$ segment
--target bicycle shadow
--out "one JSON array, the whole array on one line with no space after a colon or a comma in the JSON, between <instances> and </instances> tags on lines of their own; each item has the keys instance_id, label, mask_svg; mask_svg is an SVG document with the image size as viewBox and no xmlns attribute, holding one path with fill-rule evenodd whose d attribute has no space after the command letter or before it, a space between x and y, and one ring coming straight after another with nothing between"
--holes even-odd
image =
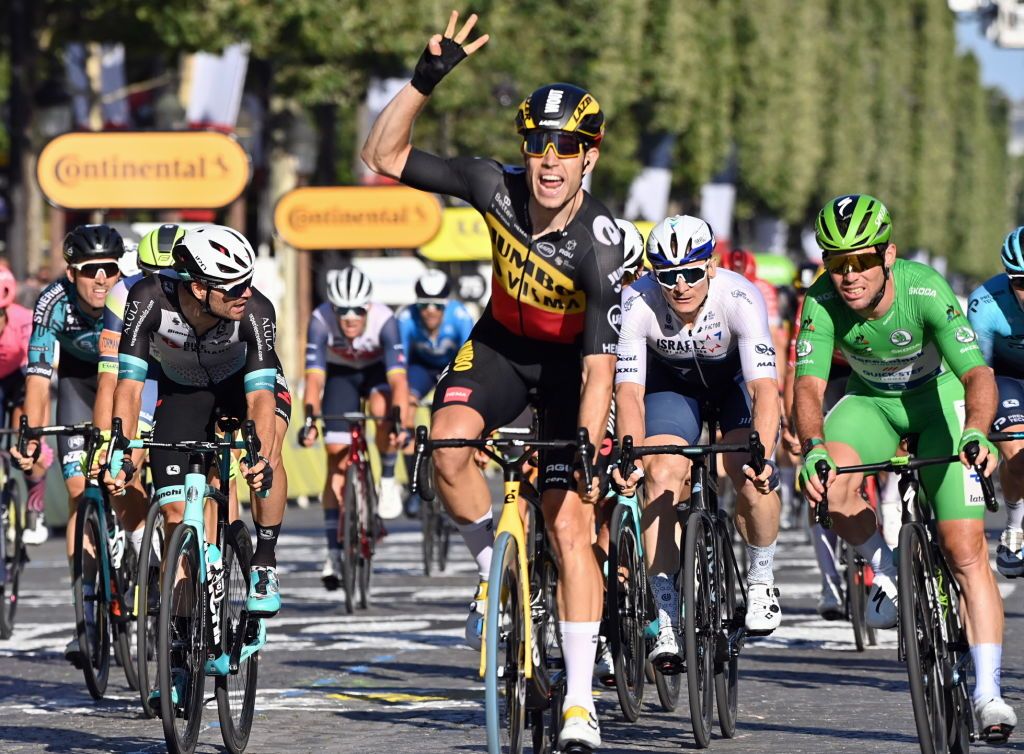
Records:
<instances>
[{"instance_id":1,"label":"bicycle shadow","mask_svg":"<svg viewBox=\"0 0 1024 754\"><path fill-rule=\"evenodd\" d=\"M36 747L32 751L51 752L58 754L132 754L138 752L156 752L165 749L164 741L153 737L143 738L129 735L122 729L116 732L112 730L109 737L102 737L77 728L73 731L61 728L48 728L40 726L20 726L0 725L0 748L5 744ZM221 747L199 745L195 751L205 754L222 751Z\"/></svg>"}]
</instances>

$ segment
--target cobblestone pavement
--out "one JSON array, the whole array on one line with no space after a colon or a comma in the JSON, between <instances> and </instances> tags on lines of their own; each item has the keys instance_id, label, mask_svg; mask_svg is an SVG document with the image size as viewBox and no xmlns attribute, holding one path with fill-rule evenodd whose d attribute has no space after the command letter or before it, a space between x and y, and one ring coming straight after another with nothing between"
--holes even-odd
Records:
<instances>
[{"instance_id":1,"label":"cobblestone pavement","mask_svg":"<svg viewBox=\"0 0 1024 754\"><path fill-rule=\"evenodd\" d=\"M457 541L446 574L423 578L417 526L397 521L380 549L371 609L344 616L339 592L327 593L320 587L321 544L319 510L290 508L279 548L285 610L271 623L270 641L261 662L257 715L248 751L254 753L484 752L483 687L476 673L477 657L462 645L464 619L475 581L475 569ZM711 751L790 754L836 752L913 754L918 751L906 676L895 655L895 631L882 632L880 646L857 654L849 624L820 621L814 610L818 590L811 549L801 532L784 532L779 547L777 572L785 620L773 637L748 644L741 659L739 732L735 740L713 739ZM145 719L117 667L112 668L107 700L92 702L80 673L64 662L61 653L70 635L73 615L62 543L52 540L31 552L14 638L0 644L0 752L128 753L165 751L160 722ZM650 687L639 723L623 723L614 692L595 689L607 754L694 748L684 696L676 713L662 712ZM1000 581L1008 614L1004 691L1022 715L1021 595L1013 582ZM198 752L222 751L214 704L206 708ZM1004 750L1024 750L1023 737ZM990 542L995 542L997 519L991 519Z\"/></svg>"}]
</instances>

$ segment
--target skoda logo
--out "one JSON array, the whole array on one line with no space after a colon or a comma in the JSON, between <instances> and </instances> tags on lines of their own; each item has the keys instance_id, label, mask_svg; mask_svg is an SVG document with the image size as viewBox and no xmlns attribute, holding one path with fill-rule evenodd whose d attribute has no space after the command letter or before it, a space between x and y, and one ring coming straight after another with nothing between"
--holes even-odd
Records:
<instances>
[{"instance_id":1,"label":"skoda logo","mask_svg":"<svg viewBox=\"0 0 1024 754\"><path fill-rule=\"evenodd\" d=\"M912 334L908 331L903 329L899 329L891 333L890 338L890 342L897 347L901 347L910 344L913 338Z\"/></svg>"},{"instance_id":2,"label":"skoda logo","mask_svg":"<svg viewBox=\"0 0 1024 754\"><path fill-rule=\"evenodd\" d=\"M539 254L545 258L551 259L556 253L556 248L554 244L546 241L536 243L535 247Z\"/></svg>"}]
</instances>

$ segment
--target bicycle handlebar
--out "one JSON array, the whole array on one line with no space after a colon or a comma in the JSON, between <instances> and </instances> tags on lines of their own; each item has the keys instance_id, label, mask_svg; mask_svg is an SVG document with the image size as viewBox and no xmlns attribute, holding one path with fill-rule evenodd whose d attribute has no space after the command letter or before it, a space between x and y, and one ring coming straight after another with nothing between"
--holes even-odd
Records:
<instances>
[{"instance_id":1,"label":"bicycle handlebar","mask_svg":"<svg viewBox=\"0 0 1024 754\"><path fill-rule=\"evenodd\" d=\"M305 404L305 421L298 431L299 444L303 444L310 430L312 430L316 422L339 420L355 423L371 421L379 423L390 422L394 425L396 433L402 431L401 420L401 411L399 406L392 406L391 410L387 416L381 416L369 414L360 411L350 412L334 415L326 415L313 413L311 404Z\"/></svg>"},{"instance_id":2,"label":"bicycle handlebar","mask_svg":"<svg viewBox=\"0 0 1024 754\"><path fill-rule=\"evenodd\" d=\"M83 422L71 425L54 425L34 427L29 426L27 415L23 414L20 419L19 427L17 431L18 438L16 443L19 454L23 456L27 456L27 445L30 440L39 440L45 436L81 436L85 438L86 442L87 463L86 468L91 468L94 453L99 446L100 430L90 422ZM38 444L32 460L38 459L41 448Z\"/></svg>"}]
</instances>

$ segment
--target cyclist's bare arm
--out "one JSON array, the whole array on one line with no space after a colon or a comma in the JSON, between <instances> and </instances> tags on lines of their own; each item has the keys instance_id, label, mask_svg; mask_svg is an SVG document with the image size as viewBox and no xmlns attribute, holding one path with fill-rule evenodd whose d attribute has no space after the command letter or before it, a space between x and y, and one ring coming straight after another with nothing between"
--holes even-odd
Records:
<instances>
[{"instance_id":1,"label":"cyclist's bare arm","mask_svg":"<svg viewBox=\"0 0 1024 754\"><path fill-rule=\"evenodd\" d=\"M796 425L796 432L801 443L811 438L824 438L824 421L823 414L824 398L827 382L819 377L806 375L796 378L794 392L794 417ZM817 496L816 501L824 490L820 482L815 476L811 476L808 482L811 488Z\"/></svg>"},{"instance_id":2,"label":"cyclist's bare arm","mask_svg":"<svg viewBox=\"0 0 1024 754\"><path fill-rule=\"evenodd\" d=\"M645 386L637 383L623 382L617 385L615 389L616 413L616 433L620 442L625 436L630 435L638 445L642 443L646 435L644 402ZM626 485L628 480L622 478L618 468L614 468L612 474L617 484L625 485L623 490L624 494L631 494L632 490L639 478L634 475L631 484ZM642 459L635 459L634 464L638 469L642 467Z\"/></svg>"},{"instance_id":3,"label":"cyclist's bare arm","mask_svg":"<svg viewBox=\"0 0 1024 754\"><path fill-rule=\"evenodd\" d=\"M26 377L26 390L24 406L24 414L27 418L29 426L34 427L44 425L47 419L49 407L50 378L31 374ZM28 458L23 458L16 447L12 447L11 452L19 467L25 472L29 472L32 466ZM28 457L34 457L39 440L30 440L27 445Z\"/></svg>"},{"instance_id":4,"label":"cyclist's bare arm","mask_svg":"<svg viewBox=\"0 0 1024 754\"><path fill-rule=\"evenodd\" d=\"M413 419L413 410L410 405L409 389L407 375L404 369L390 371L387 375L387 379L392 395L392 407L399 406L400 414L400 421L402 428L411 426ZM394 432L398 428L393 428Z\"/></svg>"},{"instance_id":5,"label":"cyclist's bare arm","mask_svg":"<svg viewBox=\"0 0 1024 754\"><path fill-rule=\"evenodd\" d=\"M275 402L274 393L269 390L254 390L246 394L247 416L254 421L256 434L261 444L261 454L265 455L270 453L275 446L274 440L276 432L275 419Z\"/></svg>"},{"instance_id":6,"label":"cyclist's bare arm","mask_svg":"<svg viewBox=\"0 0 1024 754\"><path fill-rule=\"evenodd\" d=\"M584 357L583 362L581 400L579 414L579 425L587 428L592 443L599 445L604 433L609 413L614 380L616 359L615 355L592 354Z\"/></svg>"},{"instance_id":7,"label":"cyclist's bare arm","mask_svg":"<svg viewBox=\"0 0 1024 754\"><path fill-rule=\"evenodd\" d=\"M960 377L965 390L965 429L976 429L982 433L987 434L994 420L998 399L998 390L992 369L987 366L975 366ZM977 461L985 465L987 474L995 470L997 459L987 460L989 452L982 444Z\"/></svg>"},{"instance_id":8,"label":"cyclist's bare arm","mask_svg":"<svg viewBox=\"0 0 1024 754\"><path fill-rule=\"evenodd\" d=\"M751 398L752 424L753 429L758 432L761 440L764 445L766 457L770 457L774 449L780 424L780 400L777 380L767 378L758 378L747 383L747 388Z\"/></svg>"},{"instance_id":9,"label":"cyclist's bare arm","mask_svg":"<svg viewBox=\"0 0 1024 754\"><path fill-rule=\"evenodd\" d=\"M429 98L409 83L404 86L382 111L372 126L361 152L362 161L373 171L397 180L401 176L411 149L411 138L413 125ZM456 35L458 12L452 10L444 36L462 46L475 24L478 17L472 13ZM471 55L488 41L488 35L482 35L462 48L466 55ZM435 34L429 39L428 48L432 55L441 55L442 34Z\"/></svg>"}]
</instances>

